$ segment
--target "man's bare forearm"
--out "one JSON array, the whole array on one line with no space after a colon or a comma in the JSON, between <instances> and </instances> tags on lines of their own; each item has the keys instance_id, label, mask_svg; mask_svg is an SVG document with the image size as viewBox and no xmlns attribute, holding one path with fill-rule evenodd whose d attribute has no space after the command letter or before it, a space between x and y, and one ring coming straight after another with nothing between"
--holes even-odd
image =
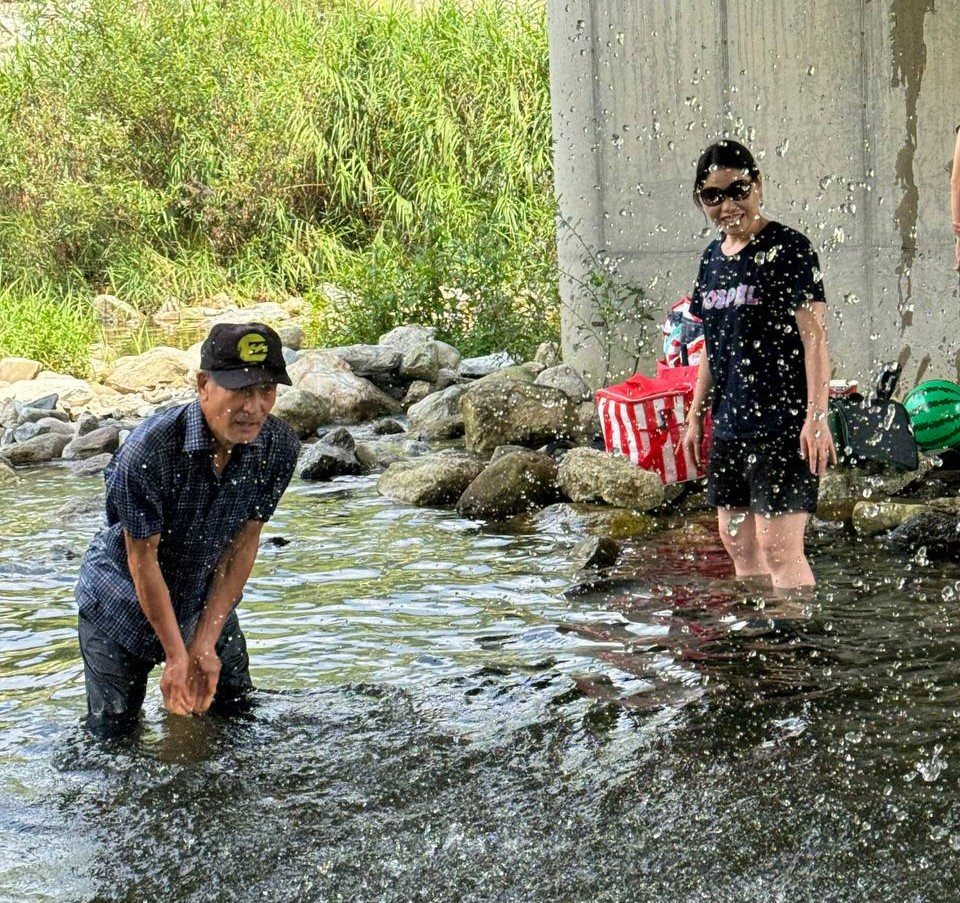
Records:
<instances>
[{"instance_id":1,"label":"man's bare forearm","mask_svg":"<svg viewBox=\"0 0 960 903\"><path fill-rule=\"evenodd\" d=\"M135 539L124 533L128 564L139 604L145 616L159 639L167 660L185 656L186 650L173 607L168 587L160 569L158 558L159 533L144 539Z\"/></svg>"},{"instance_id":2,"label":"man's bare forearm","mask_svg":"<svg viewBox=\"0 0 960 903\"><path fill-rule=\"evenodd\" d=\"M225 621L239 601L256 559L262 522L258 521L246 521L221 556L213 575L205 604L191 646L213 646L219 637Z\"/></svg>"}]
</instances>

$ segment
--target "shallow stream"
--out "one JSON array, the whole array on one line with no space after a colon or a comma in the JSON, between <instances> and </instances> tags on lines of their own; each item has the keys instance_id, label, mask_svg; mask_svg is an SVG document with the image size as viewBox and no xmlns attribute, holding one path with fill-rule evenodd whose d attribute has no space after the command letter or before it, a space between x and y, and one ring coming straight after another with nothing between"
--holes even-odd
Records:
<instances>
[{"instance_id":1,"label":"shallow stream","mask_svg":"<svg viewBox=\"0 0 960 903\"><path fill-rule=\"evenodd\" d=\"M378 497L373 479L291 486L271 524L241 610L259 696L253 713L233 720L165 718L154 678L148 695L143 736L133 748L98 747L78 730L84 704L72 587L88 538L98 523L102 482L53 468L28 472L19 487L0 491L0 901L671 901L949 901L960 887L960 589L960 566L905 557L821 525L811 538L811 558L820 583L814 598L787 603L734 582L709 521L667 524L664 532L629 543L613 575L592 587L577 582L567 556L589 517L585 510L560 509L486 528L450 513L404 508Z\"/></svg>"}]
</instances>

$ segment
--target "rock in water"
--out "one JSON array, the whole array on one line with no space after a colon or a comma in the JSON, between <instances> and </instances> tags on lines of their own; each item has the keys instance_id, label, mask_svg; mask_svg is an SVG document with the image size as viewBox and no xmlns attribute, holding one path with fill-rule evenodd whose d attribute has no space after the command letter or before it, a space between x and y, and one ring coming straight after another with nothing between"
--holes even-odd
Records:
<instances>
[{"instance_id":1,"label":"rock in water","mask_svg":"<svg viewBox=\"0 0 960 903\"><path fill-rule=\"evenodd\" d=\"M70 436L57 433L47 433L38 435L19 444L3 447L0 451L0 455L13 465L30 465L43 463L60 458L62 451L70 441Z\"/></svg>"},{"instance_id":2,"label":"rock in water","mask_svg":"<svg viewBox=\"0 0 960 903\"><path fill-rule=\"evenodd\" d=\"M280 419L285 421L297 434L302 439L312 436L320 426L329 423L331 418L329 405L320 397L308 391L291 387L278 396L272 413Z\"/></svg>"},{"instance_id":3,"label":"rock in water","mask_svg":"<svg viewBox=\"0 0 960 903\"><path fill-rule=\"evenodd\" d=\"M65 446L62 452L62 457L67 460L80 460L116 451L119 446L120 426L115 424L102 427L80 436L76 437Z\"/></svg>"},{"instance_id":4,"label":"rock in water","mask_svg":"<svg viewBox=\"0 0 960 903\"><path fill-rule=\"evenodd\" d=\"M456 502L471 483L484 469L483 463L472 457L461 453L439 453L393 463L381 476L378 483L378 490L382 495L413 505L423 507L448 505Z\"/></svg>"},{"instance_id":5,"label":"rock in water","mask_svg":"<svg viewBox=\"0 0 960 903\"><path fill-rule=\"evenodd\" d=\"M464 420L465 439L467 450L482 455L490 455L497 446L509 444L538 447L553 440L569 438L574 431L576 419L576 405L564 392L555 388L524 383L509 380L470 387L463 396L460 405Z\"/></svg>"},{"instance_id":6,"label":"rock in water","mask_svg":"<svg viewBox=\"0 0 960 903\"><path fill-rule=\"evenodd\" d=\"M559 484L570 500L578 502L603 501L616 507L640 510L649 510L664 504L665 498L663 486L657 474L637 467L624 457L588 448L574 448L567 453L559 468Z\"/></svg>"},{"instance_id":7,"label":"rock in water","mask_svg":"<svg viewBox=\"0 0 960 903\"><path fill-rule=\"evenodd\" d=\"M851 517L854 528L860 535L876 535L890 530L898 526L915 514L923 510L923 506L916 503L910 503L861 501L854 505Z\"/></svg>"},{"instance_id":8,"label":"rock in water","mask_svg":"<svg viewBox=\"0 0 960 903\"><path fill-rule=\"evenodd\" d=\"M0 488L14 485L18 483L20 478L16 473L13 467L4 459L0 457Z\"/></svg>"},{"instance_id":9,"label":"rock in water","mask_svg":"<svg viewBox=\"0 0 960 903\"><path fill-rule=\"evenodd\" d=\"M457 504L458 511L466 517L477 518L503 518L549 504L558 498L557 463L547 455L527 449L518 449L499 456L467 487Z\"/></svg>"},{"instance_id":10,"label":"rock in water","mask_svg":"<svg viewBox=\"0 0 960 903\"><path fill-rule=\"evenodd\" d=\"M355 440L352 433L347 429L343 427L335 427L325 432L321 437L321 442L325 444L331 445L352 453L355 449Z\"/></svg>"},{"instance_id":11,"label":"rock in water","mask_svg":"<svg viewBox=\"0 0 960 903\"><path fill-rule=\"evenodd\" d=\"M577 544L571 552L571 562L580 570L591 569L600 569L611 566L616 562L621 550L620 544L614 539L604 536L588 537Z\"/></svg>"},{"instance_id":12,"label":"rock in water","mask_svg":"<svg viewBox=\"0 0 960 903\"><path fill-rule=\"evenodd\" d=\"M365 472L382 471L393 464L404 459L403 450L400 443L383 441L369 441L365 442L357 442L354 454Z\"/></svg>"},{"instance_id":13,"label":"rock in water","mask_svg":"<svg viewBox=\"0 0 960 903\"><path fill-rule=\"evenodd\" d=\"M425 440L453 439L462 436L464 432L464 417L460 406L461 399L466 390L464 386L451 386L441 392L432 394L408 408L409 430L411 434Z\"/></svg>"},{"instance_id":14,"label":"rock in water","mask_svg":"<svg viewBox=\"0 0 960 903\"><path fill-rule=\"evenodd\" d=\"M101 474L110 463L113 456L109 453L104 453L73 462L71 462L68 466L71 473L76 476L93 476Z\"/></svg>"},{"instance_id":15,"label":"rock in water","mask_svg":"<svg viewBox=\"0 0 960 903\"><path fill-rule=\"evenodd\" d=\"M400 434L405 432L405 428L395 420L388 418L384 418L375 422L371 428L371 432L375 435L387 435Z\"/></svg>"},{"instance_id":16,"label":"rock in water","mask_svg":"<svg viewBox=\"0 0 960 903\"><path fill-rule=\"evenodd\" d=\"M908 518L885 537L888 543L902 549L914 552L923 547L928 558L937 560L956 559L960 554L960 515L954 512L931 510L924 510Z\"/></svg>"},{"instance_id":17,"label":"rock in water","mask_svg":"<svg viewBox=\"0 0 960 903\"><path fill-rule=\"evenodd\" d=\"M353 451L325 441L320 441L306 448L299 463L300 469L300 477L305 480L316 481L327 481L339 476L360 474L362 468Z\"/></svg>"}]
</instances>

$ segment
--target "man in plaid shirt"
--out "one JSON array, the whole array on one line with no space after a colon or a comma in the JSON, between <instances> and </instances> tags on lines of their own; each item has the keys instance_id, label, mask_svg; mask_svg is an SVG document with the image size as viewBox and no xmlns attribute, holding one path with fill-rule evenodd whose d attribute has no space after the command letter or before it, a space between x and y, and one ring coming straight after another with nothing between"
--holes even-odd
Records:
<instances>
[{"instance_id":1,"label":"man in plaid shirt","mask_svg":"<svg viewBox=\"0 0 960 903\"><path fill-rule=\"evenodd\" d=\"M132 432L106 471L106 523L93 539L83 561L76 591L88 707L87 726L100 737L132 733L137 725L150 669L165 661L160 687L167 712L184 715L234 707L252 690L245 642L235 610L253 566L263 523L270 518L292 475L300 444L290 427L271 415L278 383L290 384L278 334L264 324L215 325L202 346L197 400L153 415Z\"/></svg>"}]
</instances>

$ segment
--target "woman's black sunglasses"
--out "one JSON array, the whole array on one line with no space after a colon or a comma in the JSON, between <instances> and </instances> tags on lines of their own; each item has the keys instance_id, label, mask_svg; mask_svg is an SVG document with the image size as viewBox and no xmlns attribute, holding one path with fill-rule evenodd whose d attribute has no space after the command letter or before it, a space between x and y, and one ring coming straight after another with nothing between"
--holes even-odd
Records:
<instances>
[{"instance_id":1,"label":"woman's black sunglasses","mask_svg":"<svg viewBox=\"0 0 960 903\"><path fill-rule=\"evenodd\" d=\"M735 201L743 200L748 197L753 187L753 181L740 179L732 182L726 188L710 187L701 188L698 193L701 201L706 207L713 207L722 203L725 198Z\"/></svg>"}]
</instances>

